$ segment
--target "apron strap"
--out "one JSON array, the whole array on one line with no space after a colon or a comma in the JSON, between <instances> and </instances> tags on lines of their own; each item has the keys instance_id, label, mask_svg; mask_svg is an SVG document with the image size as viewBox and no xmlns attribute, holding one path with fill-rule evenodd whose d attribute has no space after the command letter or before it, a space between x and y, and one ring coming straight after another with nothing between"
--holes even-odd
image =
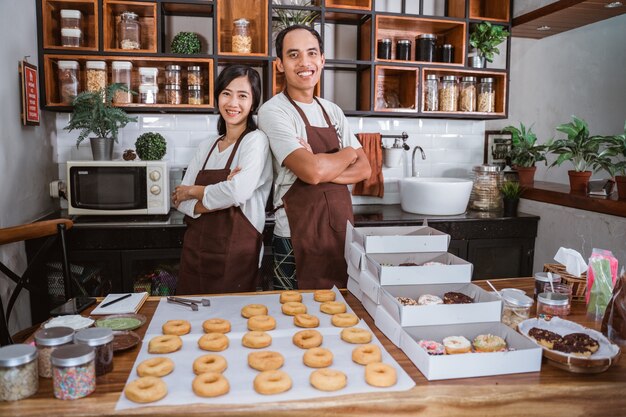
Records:
<instances>
[{"instance_id":1,"label":"apron strap","mask_svg":"<svg viewBox=\"0 0 626 417\"><path fill-rule=\"evenodd\" d=\"M210 150L208 153L203 165L202 166L203 169L205 169L208 162L208 160L213 151L216 147L218 143L219 142L224 139L225 136L222 136L215 141Z\"/></svg>"},{"instance_id":2,"label":"apron strap","mask_svg":"<svg viewBox=\"0 0 626 417\"><path fill-rule=\"evenodd\" d=\"M230 165L231 165L242 139L250 131L247 128L240 136L235 143L234 147L224 168L225 169L229 169ZM202 167L205 168L209 158L212 153L217 146L220 141L224 140L225 135L216 140L209 151Z\"/></svg>"},{"instance_id":3,"label":"apron strap","mask_svg":"<svg viewBox=\"0 0 626 417\"><path fill-rule=\"evenodd\" d=\"M283 93L295 108L303 120L306 127L311 127L310 123L304 112L295 102L289 95L286 89L283 92ZM329 117L326 111L317 98L318 97L314 97L314 100L317 102L321 109L325 120L328 126L329 127L333 127Z\"/></svg>"}]
</instances>

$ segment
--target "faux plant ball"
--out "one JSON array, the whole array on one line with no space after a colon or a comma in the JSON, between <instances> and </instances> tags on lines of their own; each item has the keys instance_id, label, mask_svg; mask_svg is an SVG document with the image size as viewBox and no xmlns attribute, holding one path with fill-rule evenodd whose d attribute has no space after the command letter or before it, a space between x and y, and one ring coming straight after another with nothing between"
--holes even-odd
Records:
<instances>
[{"instance_id":1,"label":"faux plant ball","mask_svg":"<svg viewBox=\"0 0 626 417\"><path fill-rule=\"evenodd\" d=\"M166 141L161 134L153 132L148 132L139 136L135 144L136 152L141 160L160 160L166 155Z\"/></svg>"},{"instance_id":2,"label":"faux plant ball","mask_svg":"<svg viewBox=\"0 0 626 417\"><path fill-rule=\"evenodd\" d=\"M192 32L179 32L172 41L171 45L172 53L179 54L199 54L201 51L201 43L199 38L197 34Z\"/></svg>"}]
</instances>

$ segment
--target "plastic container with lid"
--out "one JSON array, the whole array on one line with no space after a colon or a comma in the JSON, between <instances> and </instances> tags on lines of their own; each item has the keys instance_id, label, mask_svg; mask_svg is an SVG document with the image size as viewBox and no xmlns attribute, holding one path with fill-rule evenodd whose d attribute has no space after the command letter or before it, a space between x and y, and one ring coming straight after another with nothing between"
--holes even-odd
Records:
<instances>
[{"instance_id":1,"label":"plastic container with lid","mask_svg":"<svg viewBox=\"0 0 626 417\"><path fill-rule=\"evenodd\" d=\"M400 60L407 61L411 60L411 41L407 39L399 39L396 43L396 60Z\"/></svg>"},{"instance_id":2,"label":"plastic container with lid","mask_svg":"<svg viewBox=\"0 0 626 417\"><path fill-rule=\"evenodd\" d=\"M58 68L58 82L60 103L71 104L74 97L78 95L80 88L80 74L79 63L76 61L68 61L62 60L57 62Z\"/></svg>"},{"instance_id":3,"label":"plastic container with lid","mask_svg":"<svg viewBox=\"0 0 626 417\"><path fill-rule=\"evenodd\" d=\"M458 107L459 111L468 112L472 112L476 111L476 77L470 76L461 77L461 81L459 85L459 100Z\"/></svg>"},{"instance_id":4,"label":"plastic container with lid","mask_svg":"<svg viewBox=\"0 0 626 417\"><path fill-rule=\"evenodd\" d=\"M469 208L474 210L483 211L496 211L502 209L502 199L500 195L500 188L503 176L499 166L493 165L482 165L473 167L474 181L470 197Z\"/></svg>"},{"instance_id":5,"label":"plastic container with lid","mask_svg":"<svg viewBox=\"0 0 626 417\"><path fill-rule=\"evenodd\" d=\"M545 283L549 284L550 280L548 277L547 272L536 272L534 275L535 280L534 284L534 298L536 299L538 295L544 291ZM559 274L551 273L552 281L553 285L561 282L561 277Z\"/></svg>"},{"instance_id":6,"label":"plastic container with lid","mask_svg":"<svg viewBox=\"0 0 626 417\"><path fill-rule=\"evenodd\" d=\"M72 28L61 28L61 45L64 47L81 47L83 38L81 29Z\"/></svg>"},{"instance_id":7,"label":"plastic container with lid","mask_svg":"<svg viewBox=\"0 0 626 417\"><path fill-rule=\"evenodd\" d=\"M390 38L386 38L382 39L377 40L377 58L380 59L384 59L388 60L391 59L392 42Z\"/></svg>"},{"instance_id":8,"label":"plastic container with lid","mask_svg":"<svg viewBox=\"0 0 626 417\"><path fill-rule=\"evenodd\" d=\"M74 333L74 329L67 327L53 327L41 329L34 334L35 343L38 351L38 362L39 376L46 378L51 378L52 376L51 354L59 347L73 343Z\"/></svg>"},{"instance_id":9,"label":"plastic container with lid","mask_svg":"<svg viewBox=\"0 0 626 417\"><path fill-rule=\"evenodd\" d=\"M105 61L86 61L86 91L97 91L105 88L107 84L107 66Z\"/></svg>"},{"instance_id":10,"label":"plastic container with lid","mask_svg":"<svg viewBox=\"0 0 626 417\"><path fill-rule=\"evenodd\" d=\"M439 111L453 112L457 111L458 84L456 76L446 75L448 76L443 76L439 88Z\"/></svg>"},{"instance_id":11,"label":"plastic container with lid","mask_svg":"<svg viewBox=\"0 0 626 417\"><path fill-rule=\"evenodd\" d=\"M437 38L435 34L424 33L417 36L416 43L415 60L420 61L431 62L435 60L436 56L436 40Z\"/></svg>"},{"instance_id":12,"label":"plastic container with lid","mask_svg":"<svg viewBox=\"0 0 626 417\"><path fill-rule=\"evenodd\" d=\"M567 295L571 305L572 299L572 286L565 282L555 283L550 284L549 282L544 284L543 291L541 292L553 292Z\"/></svg>"},{"instance_id":13,"label":"plastic container with lid","mask_svg":"<svg viewBox=\"0 0 626 417\"><path fill-rule=\"evenodd\" d=\"M61 29L82 29L82 15L81 11L77 10L69 9L60 9L61 23Z\"/></svg>"},{"instance_id":14,"label":"plastic container with lid","mask_svg":"<svg viewBox=\"0 0 626 417\"><path fill-rule=\"evenodd\" d=\"M158 68L152 67L139 67L138 70L140 77L140 85L152 85L157 86Z\"/></svg>"},{"instance_id":15,"label":"plastic container with lid","mask_svg":"<svg viewBox=\"0 0 626 417\"><path fill-rule=\"evenodd\" d=\"M73 344L57 348L51 355L51 361L53 368L53 391L56 398L64 400L71 400L81 398L90 394L95 390L96 380L94 361L95 353L92 347L82 344Z\"/></svg>"},{"instance_id":16,"label":"plastic container with lid","mask_svg":"<svg viewBox=\"0 0 626 417\"><path fill-rule=\"evenodd\" d=\"M179 65L171 64L166 66L164 74L165 76L165 84L181 85L181 79L182 81L181 72L181 66Z\"/></svg>"},{"instance_id":17,"label":"plastic container with lid","mask_svg":"<svg viewBox=\"0 0 626 417\"><path fill-rule=\"evenodd\" d=\"M14 344L0 348L0 401L13 401L26 398L36 393L39 387L37 357L37 350L34 346L23 344Z\"/></svg>"},{"instance_id":18,"label":"plastic container with lid","mask_svg":"<svg viewBox=\"0 0 626 417\"><path fill-rule=\"evenodd\" d=\"M202 85L201 68L200 66L194 65L192 66L188 66L187 69L187 85L190 86L196 86L200 87Z\"/></svg>"},{"instance_id":19,"label":"plastic container with lid","mask_svg":"<svg viewBox=\"0 0 626 417\"><path fill-rule=\"evenodd\" d=\"M119 47L124 50L134 50L141 49L141 30L137 13L126 11L121 13L117 28L117 36Z\"/></svg>"},{"instance_id":20,"label":"plastic container with lid","mask_svg":"<svg viewBox=\"0 0 626 417\"><path fill-rule=\"evenodd\" d=\"M563 317L570 314L571 303L567 294L563 294L552 292L542 292L537 297L537 317L554 316Z\"/></svg>"},{"instance_id":21,"label":"plastic container with lid","mask_svg":"<svg viewBox=\"0 0 626 417\"><path fill-rule=\"evenodd\" d=\"M477 108L478 112L495 112L495 99L494 82L494 78L488 77L484 78L481 78L478 85L478 89Z\"/></svg>"},{"instance_id":22,"label":"plastic container with lid","mask_svg":"<svg viewBox=\"0 0 626 417\"><path fill-rule=\"evenodd\" d=\"M438 77L434 74L428 74L426 77L424 92L424 111L436 111L439 109L438 94L438 83L439 85Z\"/></svg>"},{"instance_id":23,"label":"plastic container with lid","mask_svg":"<svg viewBox=\"0 0 626 417\"><path fill-rule=\"evenodd\" d=\"M157 98L159 89L157 85L147 84L143 84L139 86L139 91L140 103L147 104L157 104Z\"/></svg>"},{"instance_id":24,"label":"plastic container with lid","mask_svg":"<svg viewBox=\"0 0 626 417\"><path fill-rule=\"evenodd\" d=\"M124 84L127 88L131 89L132 70L133 66L131 62L127 61L114 61L112 64L112 82ZM125 104L132 103L132 95L129 90L128 92L117 90L113 99L114 104Z\"/></svg>"},{"instance_id":25,"label":"plastic container with lid","mask_svg":"<svg viewBox=\"0 0 626 417\"><path fill-rule=\"evenodd\" d=\"M182 104L182 93L180 85L169 85L169 84L165 86L165 104Z\"/></svg>"},{"instance_id":26,"label":"plastic container with lid","mask_svg":"<svg viewBox=\"0 0 626 417\"><path fill-rule=\"evenodd\" d=\"M508 326L516 329L519 323L531 317L530 316L531 307L534 303L533 299L527 296L524 291L511 288L506 288L499 291L503 302L503 308L502 310L501 321Z\"/></svg>"},{"instance_id":27,"label":"plastic container with lid","mask_svg":"<svg viewBox=\"0 0 626 417\"><path fill-rule=\"evenodd\" d=\"M114 336L112 330L108 328L89 328L78 331L75 335L75 344L84 344L93 347L95 350L95 364L96 376L101 376L113 370L113 340Z\"/></svg>"},{"instance_id":28,"label":"plastic container with lid","mask_svg":"<svg viewBox=\"0 0 626 417\"><path fill-rule=\"evenodd\" d=\"M252 53L252 38L250 32L250 22L244 18L240 18L233 21L232 49L232 52L242 54Z\"/></svg>"}]
</instances>

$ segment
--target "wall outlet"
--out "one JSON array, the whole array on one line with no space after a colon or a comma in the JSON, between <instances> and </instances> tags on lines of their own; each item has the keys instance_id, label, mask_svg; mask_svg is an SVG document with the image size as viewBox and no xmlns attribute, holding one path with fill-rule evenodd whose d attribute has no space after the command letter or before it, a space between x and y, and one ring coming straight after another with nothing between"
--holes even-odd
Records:
<instances>
[{"instance_id":1,"label":"wall outlet","mask_svg":"<svg viewBox=\"0 0 626 417\"><path fill-rule=\"evenodd\" d=\"M56 198L65 197L65 191L66 189L64 181L60 180L56 180L49 183L49 193L52 198Z\"/></svg>"}]
</instances>

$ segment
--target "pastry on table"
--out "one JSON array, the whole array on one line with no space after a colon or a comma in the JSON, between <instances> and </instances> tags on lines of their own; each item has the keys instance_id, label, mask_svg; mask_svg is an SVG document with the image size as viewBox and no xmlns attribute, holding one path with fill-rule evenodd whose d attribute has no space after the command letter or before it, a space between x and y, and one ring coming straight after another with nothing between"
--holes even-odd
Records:
<instances>
[{"instance_id":1,"label":"pastry on table","mask_svg":"<svg viewBox=\"0 0 626 417\"><path fill-rule=\"evenodd\" d=\"M462 293L458 292L448 292L444 294L443 300L444 304L469 304L474 302L473 298L470 297Z\"/></svg>"},{"instance_id":2,"label":"pastry on table","mask_svg":"<svg viewBox=\"0 0 626 417\"><path fill-rule=\"evenodd\" d=\"M599 348L599 342L585 333L573 333L562 337L561 340L555 342L553 349L557 351L578 356L587 357L596 352Z\"/></svg>"},{"instance_id":3,"label":"pastry on table","mask_svg":"<svg viewBox=\"0 0 626 417\"><path fill-rule=\"evenodd\" d=\"M560 335L551 331L534 327L529 330L528 335L530 337L542 346L543 346L549 349L553 349L556 342L560 342L562 338Z\"/></svg>"}]
</instances>

